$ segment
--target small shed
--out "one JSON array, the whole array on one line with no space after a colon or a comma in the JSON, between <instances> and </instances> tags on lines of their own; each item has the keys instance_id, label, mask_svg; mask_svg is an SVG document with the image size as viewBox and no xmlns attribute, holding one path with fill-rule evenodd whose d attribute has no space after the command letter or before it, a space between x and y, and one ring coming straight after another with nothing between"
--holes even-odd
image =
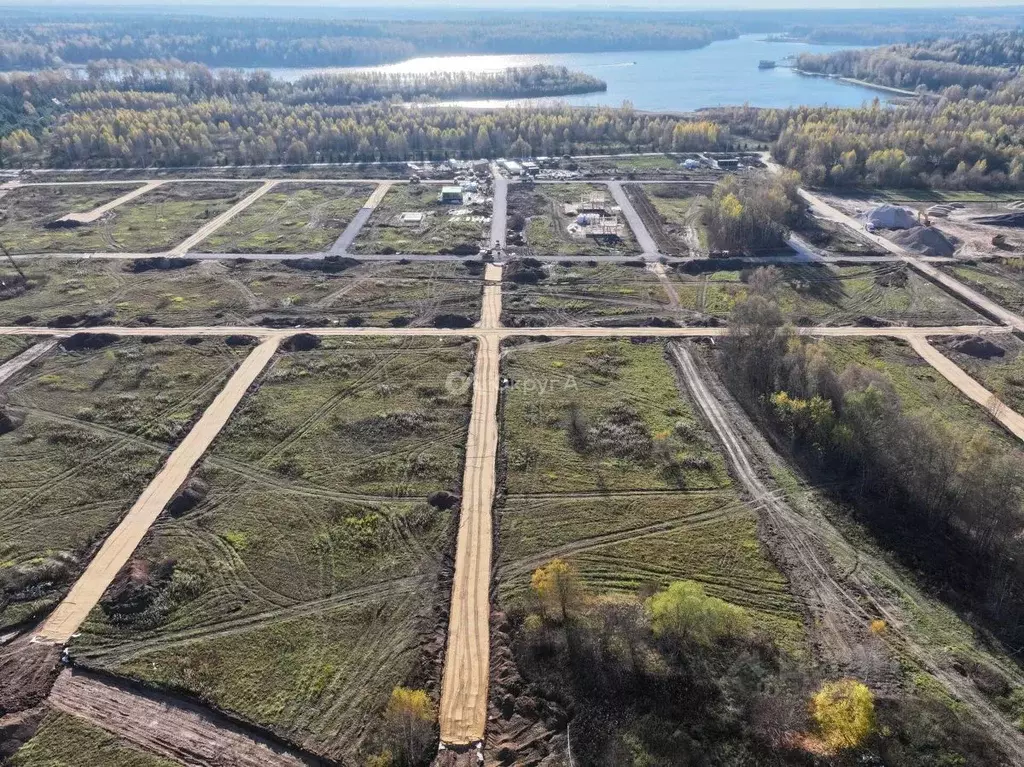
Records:
<instances>
[{"instance_id":1,"label":"small shed","mask_svg":"<svg viewBox=\"0 0 1024 767\"><path fill-rule=\"evenodd\" d=\"M440 199L441 203L448 204L456 204L461 205L463 202L463 190L461 186L443 186L441 192Z\"/></svg>"},{"instance_id":2,"label":"small shed","mask_svg":"<svg viewBox=\"0 0 1024 767\"><path fill-rule=\"evenodd\" d=\"M401 216L401 223L405 225L418 225L422 223L424 219L424 212L404 212Z\"/></svg>"}]
</instances>

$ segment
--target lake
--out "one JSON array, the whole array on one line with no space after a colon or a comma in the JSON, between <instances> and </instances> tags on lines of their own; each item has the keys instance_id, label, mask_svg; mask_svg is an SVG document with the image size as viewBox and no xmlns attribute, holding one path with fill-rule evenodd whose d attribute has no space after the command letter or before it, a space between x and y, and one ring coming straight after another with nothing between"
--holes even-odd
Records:
<instances>
[{"instance_id":1,"label":"lake","mask_svg":"<svg viewBox=\"0 0 1024 767\"><path fill-rule=\"evenodd\" d=\"M825 53L853 47L766 41L761 35L750 35L714 43L704 48L684 51L613 52L560 54L448 56L417 58L379 67L351 69L269 69L274 77L291 81L313 72L344 72L373 70L386 72L493 71L510 67L543 64L561 65L590 74L607 82L608 92L559 98L557 102L575 105L619 106L628 99L636 109L652 111L688 111L704 107L748 104L760 107L820 106L857 107L878 97L885 101L890 95L873 89L826 78L803 76L784 66L768 70L758 70L759 60L770 59L781 63L784 58L802 53ZM493 107L546 100L516 101L472 101L454 102L462 106Z\"/></svg>"}]
</instances>

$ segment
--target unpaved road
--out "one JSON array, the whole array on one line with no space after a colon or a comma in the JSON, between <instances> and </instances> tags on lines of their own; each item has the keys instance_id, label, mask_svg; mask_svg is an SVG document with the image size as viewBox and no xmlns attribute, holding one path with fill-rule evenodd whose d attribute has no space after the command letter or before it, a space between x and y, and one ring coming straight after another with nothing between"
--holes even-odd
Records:
<instances>
[{"instance_id":1,"label":"unpaved road","mask_svg":"<svg viewBox=\"0 0 1024 767\"><path fill-rule=\"evenodd\" d=\"M56 346L59 339L53 338L35 344L13 358L0 365L0 384L4 383L15 374L43 356Z\"/></svg>"},{"instance_id":2,"label":"unpaved road","mask_svg":"<svg viewBox=\"0 0 1024 767\"><path fill-rule=\"evenodd\" d=\"M481 335L478 340L473 389L473 404L466 449L466 458L453 585L449 617L449 629L439 714L441 742L450 745L465 745L483 740L486 726L489 674L489 632L492 541L492 505L496 482L495 467L498 439L497 407L500 383L500 339L492 335ZM488 264L481 328L495 328L501 316L501 268Z\"/></svg>"},{"instance_id":3,"label":"unpaved road","mask_svg":"<svg viewBox=\"0 0 1024 767\"><path fill-rule=\"evenodd\" d=\"M334 243L330 251L330 255L345 255L347 251L384 197L390 189L393 182L383 182L378 184L367 200Z\"/></svg>"},{"instance_id":4,"label":"unpaved road","mask_svg":"<svg viewBox=\"0 0 1024 767\"><path fill-rule=\"evenodd\" d=\"M670 309L678 312L681 308L681 304L676 286L669 278L664 266L660 261L655 261L647 264L647 268L656 275L667 295Z\"/></svg>"},{"instance_id":5,"label":"unpaved road","mask_svg":"<svg viewBox=\"0 0 1024 767\"><path fill-rule=\"evenodd\" d=\"M266 182L251 194L233 206L228 210L205 225L192 235L168 252L168 256L184 256L191 249L206 239L225 224L274 188L279 182L275 180Z\"/></svg>"},{"instance_id":6,"label":"unpaved road","mask_svg":"<svg viewBox=\"0 0 1024 767\"><path fill-rule=\"evenodd\" d=\"M840 670L852 668L855 677L881 685L889 684L888 676L898 667L864 659L862 639L871 620L881 617L887 622L886 639L941 683L989 732L1015 764L1024 764L1024 733L978 691L973 681L950 666L946 645L941 640L925 648L906 631L905 607L886 580L884 570L868 555L856 549L826 522L798 515L787 502L769 493L754 467L757 460L752 447L741 436L746 433L757 434L757 429L734 403L732 413L735 423L723 403L728 394L715 395L702 378L688 350L681 344L673 344L672 355L695 402L720 439L737 479L760 503L769 532L769 545L794 590L814 616L813 632L819 638L822 655ZM859 565L844 578L839 575L824 543L826 539ZM876 581L875 572L881 572L883 577Z\"/></svg>"},{"instance_id":7,"label":"unpaved road","mask_svg":"<svg viewBox=\"0 0 1024 767\"><path fill-rule=\"evenodd\" d=\"M953 362L928 342L926 338L915 337L907 339L911 347L929 364L968 397L987 410L991 415L996 420L1018 439L1024 440L1024 417L1010 408Z\"/></svg>"},{"instance_id":8,"label":"unpaved road","mask_svg":"<svg viewBox=\"0 0 1024 767\"><path fill-rule=\"evenodd\" d=\"M274 355L280 340L276 335L261 343L242 363L193 428L168 458L164 465L120 523L106 540L64 599L47 619L36 635L36 641L64 644L72 637L119 571L126 563L146 533L220 431L252 383Z\"/></svg>"},{"instance_id":9,"label":"unpaved road","mask_svg":"<svg viewBox=\"0 0 1024 767\"><path fill-rule=\"evenodd\" d=\"M155 692L145 692L87 672L65 669L58 678L48 699L50 707L84 720L140 747L145 751L194 767L307 767L321 764L319 760L291 752L252 731L244 729L202 706Z\"/></svg>"},{"instance_id":10,"label":"unpaved road","mask_svg":"<svg viewBox=\"0 0 1024 767\"><path fill-rule=\"evenodd\" d=\"M504 249L506 245L507 225L507 194L509 181L495 171L494 176L494 189L490 241L489 246L495 246L499 249Z\"/></svg>"},{"instance_id":11,"label":"unpaved road","mask_svg":"<svg viewBox=\"0 0 1024 767\"><path fill-rule=\"evenodd\" d=\"M659 255L657 244L645 225L641 217L637 212L625 192L620 182L613 181L608 183L608 187L617 205L621 208L622 212L633 232L642 251L643 256L648 259L657 259Z\"/></svg>"},{"instance_id":12,"label":"unpaved road","mask_svg":"<svg viewBox=\"0 0 1024 767\"><path fill-rule=\"evenodd\" d=\"M90 211L81 213L73 212L63 217L60 221L72 221L81 224L87 224L95 222L109 211L135 199L162 185L163 181L150 181L138 188L112 201L98 207Z\"/></svg>"}]
</instances>

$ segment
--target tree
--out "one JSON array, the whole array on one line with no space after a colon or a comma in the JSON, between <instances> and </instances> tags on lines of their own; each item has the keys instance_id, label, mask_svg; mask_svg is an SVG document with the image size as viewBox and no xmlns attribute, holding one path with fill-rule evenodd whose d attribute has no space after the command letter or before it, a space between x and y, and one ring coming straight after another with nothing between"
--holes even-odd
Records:
<instances>
[{"instance_id":1,"label":"tree","mask_svg":"<svg viewBox=\"0 0 1024 767\"><path fill-rule=\"evenodd\" d=\"M835 751L855 748L861 745L875 729L875 714L873 693L864 684L852 679L844 679L838 681L825 683L813 697L811 703L811 712L824 742L829 748Z\"/></svg>"},{"instance_id":2,"label":"tree","mask_svg":"<svg viewBox=\"0 0 1024 767\"><path fill-rule=\"evenodd\" d=\"M656 637L668 637L685 642L692 642L702 646L708 646L725 638L738 637L748 634L752 628L752 621L743 609L715 597L708 596L701 585L693 581L673 582L666 590L657 593L648 599L646 605L651 615L651 626Z\"/></svg>"},{"instance_id":3,"label":"tree","mask_svg":"<svg viewBox=\"0 0 1024 767\"><path fill-rule=\"evenodd\" d=\"M385 713L385 735L393 764L397 767L411 767L421 762L434 739L434 724L436 720L436 712L433 704L425 691L396 686L392 692Z\"/></svg>"},{"instance_id":4,"label":"tree","mask_svg":"<svg viewBox=\"0 0 1024 767\"><path fill-rule=\"evenodd\" d=\"M578 608L583 596L583 590L578 577L578 573L572 565L560 559L554 559L546 565L534 571L531 580L531 587L540 602L542 614L546 617L552 616L561 621L569 620L573 612Z\"/></svg>"}]
</instances>

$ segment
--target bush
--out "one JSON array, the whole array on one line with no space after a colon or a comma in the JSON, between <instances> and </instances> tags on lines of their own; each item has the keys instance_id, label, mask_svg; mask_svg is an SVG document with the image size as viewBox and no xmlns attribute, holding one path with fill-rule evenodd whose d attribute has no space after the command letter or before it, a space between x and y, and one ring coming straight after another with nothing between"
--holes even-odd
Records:
<instances>
[{"instance_id":1,"label":"bush","mask_svg":"<svg viewBox=\"0 0 1024 767\"><path fill-rule=\"evenodd\" d=\"M811 712L824 742L829 748L835 751L855 748L861 745L874 730L875 722L874 697L866 685L851 679L845 679L834 682L825 683L817 694L813 696L811 703Z\"/></svg>"},{"instance_id":2,"label":"bush","mask_svg":"<svg viewBox=\"0 0 1024 767\"><path fill-rule=\"evenodd\" d=\"M646 605L651 615L652 629L656 637L667 637L708 647L719 640L746 636L751 632L753 624L749 616L743 609L715 597L707 596L702 586L694 581L680 581L671 584L666 590L657 593L648 599Z\"/></svg>"}]
</instances>

